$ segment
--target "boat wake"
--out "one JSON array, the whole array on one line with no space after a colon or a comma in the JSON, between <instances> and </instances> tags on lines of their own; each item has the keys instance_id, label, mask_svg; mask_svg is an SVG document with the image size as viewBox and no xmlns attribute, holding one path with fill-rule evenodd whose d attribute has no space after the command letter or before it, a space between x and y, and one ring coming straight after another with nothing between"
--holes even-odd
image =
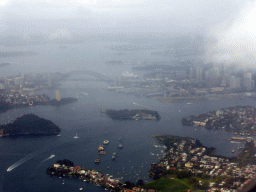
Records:
<instances>
[{"instance_id":1,"label":"boat wake","mask_svg":"<svg viewBox=\"0 0 256 192\"><path fill-rule=\"evenodd\" d=\"M22 159L10 166L7 170L7 172L10 172L11 171L22 164L36 156L49 148L50 147L47 147L41 150L42 151L37 151L28 155ZM52 157L52 155L48 158L53 158L55 155Z\"/></svg>"},{"instance_id":2,"label":"boat wake","mask_svg":"<svg viewBox=\"0 0 256 192\"><path fill-rule=\"evenodd\" d=\"M31 179L35 178L37 171L38 167L40 166L46 161L53 158L54 157L56 156L53 154L51 156L45 159L39 163L36 167L35 169L34 167L34 172L28 177Z\"/></svg>"},{"instance_id":3,"label":"boat wake","mask_svg":"<svg viewBox=\"0 0 256 192\"><path fill-rule=\"evenodd\" d=\"M30 154L24 158L14 164L7 169L7 172L10 172L11 171L22 164L29 160L37 155L36 153L32 153L34 154Z\"/></svg>"}]
</instances>

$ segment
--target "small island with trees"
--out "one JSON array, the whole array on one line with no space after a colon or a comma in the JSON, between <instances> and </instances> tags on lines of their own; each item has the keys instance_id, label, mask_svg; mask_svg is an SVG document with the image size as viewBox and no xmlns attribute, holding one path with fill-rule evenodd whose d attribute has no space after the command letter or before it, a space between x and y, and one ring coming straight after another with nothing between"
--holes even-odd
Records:
<instances>
[{"instance_id":1,"label":"small island with trees","mask_svg":"<svg viewBox=\"0 0 256 192\"><path fill-rule=\"evenodd\" d=\"M56 135L60 133L60 128L51 121L43 118L41 118L33 114L27 114L17 118L14 122L7 124L1 125L0 128L0 137L8 136L35 135L33 136L48 135Z\"/></svg>"},{"instance_id":2,"label":"small island with trees","mask_svg":"<svg viewBox=\"0 0 256 192\"><path fill-rule=\"evenodd\" d=\"M157 111L153 111L145 109L136 109L130 110L126 109L122 110L115 110L110 109L106 110L102 110L102 112L106 113L106 115L113 119L124 120L159 120L160 118L160 116Z\"/></svg>"}]
</instances>

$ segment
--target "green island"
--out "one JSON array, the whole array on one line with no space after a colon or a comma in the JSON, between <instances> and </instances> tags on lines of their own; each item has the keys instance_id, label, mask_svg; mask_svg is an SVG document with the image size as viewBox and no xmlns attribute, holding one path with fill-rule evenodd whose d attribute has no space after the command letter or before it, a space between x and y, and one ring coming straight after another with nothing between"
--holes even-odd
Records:
<instances>
[{"instance_id":1,"label":"green island","mask_svg":"<svg viewBox=\"0 0 256 192\"><path fill-rule=\"evenodd\" d=\"M122 110L115 110L110 109L106 110L102 110L102 112L106 113L106 115L113 119L126 120L159 120L160 118L160 116L157 111L153 111L145 109L136 109L130 110L126 109Z\"/></svg>"},{"instance_id":2,"label":"green island","mask_svg":"<svg viewBox=\"0 0 256 192\"><path fill-rule=\"evenodd\" d=\"M241 190L252 182L256 182L252 179L256 176L256 160L255 156L256 150L256 146L254 140L250 137L247 138L245 147L238 156L230 158L214 154L216 148L203 146L198 139L168 135L158 135L153 137L155 137L159 143L163 144L165 149L163 156L159 162L152 164L149 172L154 181L145 184L143 188L149 188L154 189L157 191L173 191L181 192L189 190L192 191L203 191L207 190L216 191L221 191L221 189L230 190Z\"/></svg>"},{"instance_id":3,"label":"green island","mask_svg":"<svg viewBox=\"0 0 256 192\"><path fill-rule=\"evenodd\" d=\"M7 124L1 125L0 128L0 137L10 136L23 136L32 135L36 136L47 135L56 135L60 133L60 128L51 121L43 118L41 118L33 114L27 114L17 118L14 122Z\"/></svg>"}]
</instances>

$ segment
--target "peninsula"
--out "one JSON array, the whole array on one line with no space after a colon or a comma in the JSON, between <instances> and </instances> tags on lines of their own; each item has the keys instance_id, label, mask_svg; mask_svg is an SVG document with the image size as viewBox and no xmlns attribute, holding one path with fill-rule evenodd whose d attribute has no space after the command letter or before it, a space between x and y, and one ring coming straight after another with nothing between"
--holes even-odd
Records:
<instances>
[{"instance_id":1,"label":"peninsula","mask_svg":"<svg viewBox=\"0 0 256 192\"><path fill-rule=\"evenodd\" d=\"M55 99L50 100L48 103L45 104L54 105L58 105L71 103L77 101L77 99L76 98L68 97L66 98L61 98L60 101L59 101Z\"/></svg>"},{"instance_id":2,"label":"peninsula","mask_svg":"<svg viewBox=\"0 0 256 192\"><path fill-rule=\"evenodd\" d=\"M58 101L55 99L50 99L50 97L44 94L38 95L37 94L33 95L26 95L18 93L12 93L14 94L6 95L0 95L0 112L2 111L6 111L13 108L26 107L36 105L61 105L71 103L77 101L77 99L72 97L62 98Z\"/></svg>"},{"instance_id":3,"label":"peninsula","mask_svg":"<svg viewBox=\"0 0 256 192\"><path fill-rule=\"evenodd\" d=\"M249 184L255 178L256 172L256 161L254 157L255 152L255 141L248 136L245 147L238 156L230 158L214 154L216 148L203 146L198 139L168 135L158 135L154 136L158 142L165 145L165 151L159 162L151 165L150 176L155 180L145 185L145 187L151 187L157 190L162 190L160 183L164 181L166 182L165 190L168 188L170 192L176 183L186 184L187 190L208 190L217 191L224 187L227 190L241 190Z\"/></svg>"},{"instance_id":4,"label":"peninsula","mask_svg":"<svg viewBox=\"0 0 256 192\"><path fill-rule=\"evenodd\" d=\"M54 176L71 177L82 179L84 181L91 182L98 186L104 187L107 191L107 189L113 191L120 191L123 185L123 183L117 179L112 178L112 177L107 174L105 175L101 172L96 170L88 169L78 166L74 166L74 163L69 160L65 159L63 160L59 160L54 164L50 167L46 169L46 173L52 176Z\"/></svg>"},{"instance_id":5,"label":"peninsula","mask_svg":"<svg viewBox=\"0 0 256 192\"><path fill-rule=\"evenodd\" d=\"M157 111L153 111L145 109L136 109L130 110L126 109L122 110L114 110L108 109L110 110L102 110L102 112L105 112L107 116L111 117L112 119L129 120L159 120L160 118L160 116Z\"/></svg>"},{"instance_id":6,"label":"peninsula","mask_svg":"<svg viewBox=\"0 0 256 192\"><path fill-rule=\"evenodd\" d=\"M8 136L12 136L31 135L56 135L61 131L59 127L49 120L43 119L45 118L40 118L37 116L33 114L27 114L20 117L16 117L18 118L12 123L7 124L3 125L0 126L0 137Z\"/></svg>"},{"instance_id":7,"label":"peninsula","mask_svg":"<svg viewBox=\"0 0 256 192\"><path fill-rule=\"evenodd\" d=\"M212 111L205 113L199 115L186 117L181 120L182 124L187 125L203 126L209 129L223 129L233 131L237 134L237 132L239 132L244 135L247 132L249 136L252 133L256 133L255 129L256 127L256 108L252 106L238 106L234 107L225 108L216 111Z\"/></svg>"}]
</instances>

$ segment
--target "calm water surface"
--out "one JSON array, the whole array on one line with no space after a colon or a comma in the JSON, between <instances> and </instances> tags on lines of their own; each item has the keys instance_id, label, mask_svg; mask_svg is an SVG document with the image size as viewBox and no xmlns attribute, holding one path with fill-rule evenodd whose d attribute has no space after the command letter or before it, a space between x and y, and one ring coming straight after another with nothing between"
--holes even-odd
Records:
<instances>
[{"instance_id":1,"label":"calm water surface","mask_svg":"<svg viewBox=\"0 0 256 192\"><path fill-rule=\"evenodd\" d=\"M231 149L237 149L238 144L233 144L221 138L231 138L232 133L224 131L213 131L201 128L189 126L183 126L180 122L182 117L199 114L212 110L238 105L255 105L255 101L250 99L238 100L225 99L194 102L189 106L185 102L168 104L145 98L112 93L106 90L107 84L98 82L64 82L60 88L62 97L78 97L78 102L60 106L35 106L19 109L13 109L0 114L0 124L7 123L23 114L32 113L52 121L62 129L61 136L6 138L0 138L0 156L1 186L4 191L75 191L82 187L87 191L103 191L103 189L75 179L52 178L45 173L45 169L53 164L56 160L66 158L81 166L90 169L97 169L116 178L124 177L123 181L129 180L134 181L141 179L149 182L148 171L151 164L158 161L160 157L150 155L150 153L161 154L161 149L152 146L158 143L152 138L152 134L170 134L180 136L189 136L200 140L204 145L217 148L216 154L232 156ZM119 67L105 66L102 61L116 58L112 51L103 49L101 45L97 45L98 49L92 45L81 45L71 46L66 50L59 50L55 47L45 46L41 47L33 47L42 53L36 56L9 59L11 61L20 63L3 68L0 75L13 74L17 71L27 72L38 72L38 70L49 72L49 67L52 72L57 71L63 72L85 68L89 70L108 74L113 76L127 70L131 71L131 67ZM158 111L161 117L160 121L115 121L100 113L100 108L125 109L145 108ZM97 148L106 138L111 142L106 147L106 153L99 165L95 165L94 161L98 156ZM6 172L7 168L25 157L24 162L10 172ZM45 93L54 98L54 90L42 90L38 93ZM148 53L133 56L134 60L144 59ZM115 161L111 161L112 152L120 152ZM123 149L118 149L119 138L122 138ZM51 154L55 154L54 158L46 160ZM72 138L77 134L79 139ZM128 60L129 55L122 58ZM88 93L88 95L81 94L83 92ZM2 59L2 63L8 59ZM139 105L131 104L135 102ZM31 153L33 157L29 159Z\"/></svg>"}]
</instances>

